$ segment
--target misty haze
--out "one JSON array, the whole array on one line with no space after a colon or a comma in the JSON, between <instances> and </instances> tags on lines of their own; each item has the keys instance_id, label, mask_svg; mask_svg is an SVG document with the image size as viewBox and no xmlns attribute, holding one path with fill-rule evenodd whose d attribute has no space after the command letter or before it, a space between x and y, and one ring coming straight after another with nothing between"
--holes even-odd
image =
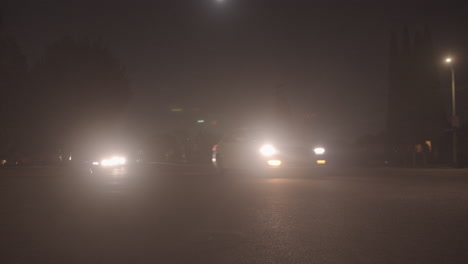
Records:
<instances>
[{"instance_id":1,"label":"misty haze","mask_svg":"<svg viewBox=\"0 0 468 264\"><path fill-rule=\"evenodd\" d=\"M0 263L419 263L468 263L468 169L468 32L468 5L461 1L410 1L194 0L112 1L7 0L0 4Z\"/></svg>"}]
</instances>

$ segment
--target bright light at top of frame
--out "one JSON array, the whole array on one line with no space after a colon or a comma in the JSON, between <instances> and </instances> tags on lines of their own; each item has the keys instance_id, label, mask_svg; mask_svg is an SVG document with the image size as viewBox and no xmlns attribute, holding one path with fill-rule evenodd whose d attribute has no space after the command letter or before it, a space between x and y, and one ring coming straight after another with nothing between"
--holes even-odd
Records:
<instances>
[{"instance_id":1,"label":"bright light at top of frame","mask_svg":"<svg viewBox=\"0 0 468 264\"><path fill-rule=\"evenodd\" d=\"M447 58L445 61L448 63L452 62L452 59L451 58Z\"/></svg>"}]
</instances>

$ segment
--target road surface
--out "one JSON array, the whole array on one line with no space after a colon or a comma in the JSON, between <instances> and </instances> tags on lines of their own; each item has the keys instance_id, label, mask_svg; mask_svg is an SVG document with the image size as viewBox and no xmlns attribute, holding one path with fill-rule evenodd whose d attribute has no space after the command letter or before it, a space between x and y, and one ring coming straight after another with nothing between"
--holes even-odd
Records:
<instances>
[{"instance_id":1,"label":"road surface","mask_svg":"<svg viewBox=\"0 0 468 264\"><path fill-rule=\"evenodd\" d=\"M123 170L105 174L93 174L62 168L16 168L0 170L0 263L239 263L468 263L468 170L434 169L389 169L325 168L316 170L308 176L280 175L284 177L265 178L235 173L220 177L203 167L180 167L149 165L138 169Z\"/></svg>"}]
</instances>

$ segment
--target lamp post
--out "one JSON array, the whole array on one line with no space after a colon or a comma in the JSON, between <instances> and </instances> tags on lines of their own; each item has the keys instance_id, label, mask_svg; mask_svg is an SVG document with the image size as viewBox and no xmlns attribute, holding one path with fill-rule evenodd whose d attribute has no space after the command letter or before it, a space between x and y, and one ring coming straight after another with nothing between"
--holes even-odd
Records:
<instances>
[{"instance_id":1,"label":"lamp post","mask_svg":"<svg viewBox=\"0 0 468 264\"><path fill-rule=\"evenodd\" d=\"M456 167L457 164L457 135L458 119L456 115L456 102L455 81L455 73L453 65L453 60L450 58L448 58L444 61L449 64L451 69L452 89L452 119L453 139L453 162Z\"/></svg>"}]
</instances>

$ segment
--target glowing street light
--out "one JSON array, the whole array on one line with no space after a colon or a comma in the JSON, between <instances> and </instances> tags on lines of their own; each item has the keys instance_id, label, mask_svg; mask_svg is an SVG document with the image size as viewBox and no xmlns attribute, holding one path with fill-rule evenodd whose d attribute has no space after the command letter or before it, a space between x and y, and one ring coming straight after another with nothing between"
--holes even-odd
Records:
<instances>
[{"instance_id":1,"label":"glowing street light","mask_svg":"<svg viewBox=\"0 0 468 264\"><path fill-rule=\"evenodd\" d=\"M445 59L445 62L450 65L451 69L452 85L452 119L453 139L453 162L456 167L457 164L457 135L458 119L456 113L456 103L455 82L455 73L453 65L453 59L449 57Z\"/></svg>"}]
</instances>

